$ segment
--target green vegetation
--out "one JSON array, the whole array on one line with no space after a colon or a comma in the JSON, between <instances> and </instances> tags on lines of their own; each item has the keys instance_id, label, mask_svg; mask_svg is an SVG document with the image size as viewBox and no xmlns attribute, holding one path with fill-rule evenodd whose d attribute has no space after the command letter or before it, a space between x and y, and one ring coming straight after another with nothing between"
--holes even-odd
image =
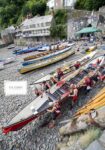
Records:
<instances>
[{"instance_id":1,"label":"green vegetation","mask_svg":"<svg viewBox=\"0 0 105 150\"><path fill-rule=\"evenodd\" d=\"M31 14L34 16L38 14L40 15L44 15L46 10L46 1L48 0L0 0L0 26L3 28L7 27L12 24L19 24L22 20L24 18L30 13Z\"/></svg>"},{"instance_id":2,"label":"green vegetation","mask_svg":"<svg viewBox=\"0 0 105 150\"><path fill-rule=\"evenodd\" d=\"M55 38L59 38L62 39L66 38L67 34L67 11L65 10L60 10L62 9L58 10L57 10L54 15L54 24L52 26L50 32L51 30L51 37Z\"/></svg>"},{"instance_id":3,"label":"green vegetation","mask_svg":"<svg viewBox=\"0 0 105 150\"><path fill-rule=\"evenodd\" d=\"M75 3L75 8L78 9L84 9L92 11L92 10L96 10L96 11L101 7L105 5L105 1L103 0L77 0L76 5Z\"/></svg>"}]
</instances>

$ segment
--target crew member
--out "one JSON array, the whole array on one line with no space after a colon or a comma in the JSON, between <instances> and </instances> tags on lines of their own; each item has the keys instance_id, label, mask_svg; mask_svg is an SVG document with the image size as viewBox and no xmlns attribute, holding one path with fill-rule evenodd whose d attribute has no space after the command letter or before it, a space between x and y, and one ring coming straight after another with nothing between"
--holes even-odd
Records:
<instances>
[{"instance_id":1,"label":"crew member","mask_svg":"<svg viewBox=\"0 0 105 150\"><path fill-rule=\"evenodd\" d=\"M57 83L58 81L53 77L51 77L50 80L51 85L53 85Z\"/></svg>"},{"instance_id":2,"label":"crew member","mask_svg":"<svg viewBox=\"0 0 105 150\"><path fill-rule=\"evenodd\" d=\"M45 91L49 89L50 89L51 86L50 85L47 81L45 81L42 83L42 87L43 91Z\"/></svg>"},{"instance_id":3,"label":"crew member","mask_svg":"<svg viewBox=\"0 0 105 150\"><path fill-rule=\"evenodd\" d=\"M39 96L42 94L42 91L37 88L35 88L35 92L34 90L36 96L38 97Z\"/></svg>"},{"instance_id":4,"label":"crew member","mask_svg":"<svg viewBox=\"0 0 105 150\"><path fill-rule=\"evenodd\" d=\"M75 69L79 69L79 68L81 65L79 61L77 61L76 64L74 64Z\"/></svg>"},{"instance_id":5,"label":"crew member","mask_svg":"<svg viewBox=\"0 0 105 150\"><path fill-rule=\"evenodd\" d=\"M57 71L57 76L59 82L64 74L62 70L60 69L62 68L58 68Z\"/></svg>"},{"instance_id":6,"label":"crew member","mask_svg":"<svg viewBox=\"0 0 105 150\"><path fill-rule=\"evenodd\" d=\"M84 78L83 86L85 86L85 94L86 94L92 89L92 85L93 83L91 79L87 76Z\"/></svg>"},{"instance_id":7,"label":"crew member","mask_svg":"<svg viewBox=\"0 0 105 150\"><path fill-rule=\"evenodd\" d=\"M59 114L60 116L61 110L61 106L60 108L59 102L55 102L52 108L53 109L48 109L46 110L52 114L52 116L51 114L52 120L51 124L49 124L49 127L54 127L56 118L58 117Z\"/></svg>"},{"instance_id":8,"label":"crew member","mask_svg":"<svg viewBox=\"0 0 105 150\"><path fill-rule=\"evenodd\" d=\"M100 59L97 59L97 64L99 65L101 61Z\"/></svg>"},{"instance_id":9,"label":"crew member","mask_svg":"<svg viewBox=\"0 0 105 150\"><path fill-rule=\"evenodd\" d=\"M69 97L72 97L73 104L77 102L78 98L78 89L76 85L75 84L71 84L70 87L70 92Z\"/></svg>"}]
</instances>

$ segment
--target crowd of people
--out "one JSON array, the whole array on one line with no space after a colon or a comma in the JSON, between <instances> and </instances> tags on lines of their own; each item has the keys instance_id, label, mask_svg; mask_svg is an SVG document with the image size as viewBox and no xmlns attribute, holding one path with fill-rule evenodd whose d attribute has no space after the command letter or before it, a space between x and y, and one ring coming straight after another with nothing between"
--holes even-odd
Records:
<instances>
[{"instance_id":1,"label":"crowd of people","mask_svg":"<svg viewBox=\"0 0 105 150\"><path fill-rule=\"evenodd\" d=\"M79 93L79 89L82 87L84 91L84 94L87 94L94 86L98 81L100 81L104 82L105 80L105 65L104 65L100 67L99 66L99 65L101 61L98 58L96 64L90 64L88 67L89 70L90 68L89 74L84 77L80 83L76 85L77 84L70 84L69 87L69 94L68 98L71 99L72 104L70 108L73 108L74 104L76 104L78 101ZM55 85L53 84L60 82L64 75L64 72L60 69L62 68L58 68L56 72L57 75L55 79L55 77L51 77L50 81L44 81L41 85L42 89L40 90L36 88L35 90L35 94L38 95L36 96L43 95L42 93L50 89L52 85ZM52 124L49 125L52 127L53 127L55 123L55 119L61 114L61 108L59 102L60 101L56 101L53 105L54 106L46 111L50 112L52 115L51 114L52 118ZM78 68L82 65L81 64L78 60L74 65L75 69L80 69ZM92 68L93 66L93 70ZM81 71L80 73L82 73Z\"/></svg>"}]
</instances>

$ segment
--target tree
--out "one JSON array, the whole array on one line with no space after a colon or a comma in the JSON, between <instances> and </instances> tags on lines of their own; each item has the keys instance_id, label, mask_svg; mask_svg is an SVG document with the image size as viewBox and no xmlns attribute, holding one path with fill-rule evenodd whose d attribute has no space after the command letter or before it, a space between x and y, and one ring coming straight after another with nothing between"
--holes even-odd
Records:
<instances>
[{"instance_id":1,"label":"tree","mask_svg":"<svg viewBox=\"0 0 105 150\"><path fill-rule=\"evenodd\" d=\"M54 18L54 22L55 22L52 26L50 30L51 34L51 37L54 38L58 38L63 39L67 37L67 11L65 10L57 10L55 13Z\"/></svg>"},{"instance_id":2,"label":"tree","mask_svg":"<svg viewBox=\"0 0 105 150\"><path fill-rule=\"evenodd\" d=\"M77 0L76 5L75 3L75 8L78 9L84 9L92 11L94 9L95 10L99 10L99 8L105 5L105 0Z\"/></svg>"},{"instance_id":3,"label":"tree","mask_svg":"<svg viewBox=\"0 0 105 150\"><path fill-rule=\"evenodd\" d=\"M5 28L6 27L7 27L12 24L19 24L22 19L22 18L27 16L27 14L32 13L33 15L33 16L38 14L40 15L44 15L46 10L46 6L47 0L0 0L0 26Z\"/></svg>"}]
</instances>

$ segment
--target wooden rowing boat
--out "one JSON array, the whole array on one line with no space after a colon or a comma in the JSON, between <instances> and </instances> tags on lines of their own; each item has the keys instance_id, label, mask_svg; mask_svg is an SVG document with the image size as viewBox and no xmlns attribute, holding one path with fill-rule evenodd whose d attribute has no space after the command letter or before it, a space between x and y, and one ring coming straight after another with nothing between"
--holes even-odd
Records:
<instances>
[{"instance_id":1,"label":"wooden rowing boat","mask_svg":"<svg viewBox=\"0 0 105 150\"><path fill-rule=\"evenodd\" d=\"M44 92L43 95L38 97L27 106L19 113L9 122L10 123L1 129L3 129L3 133L7 134L8 132L12 131L16 131L20 129L26 125L30 122L31 122L35 119L39 117L39 116L44 114L48 108L52 107L55 102L58 101L61 103L68 98L69 94L69 84L74 83L78 84L90 71L90 69L88 69L88 67L91 63L91 62L86 66L82 67L81 69L77 70L73 73L68 75L66 78L55 85L49 90L51 91ZM103 56L101 64L97 65L99 66L102 66L105 61L105 56ZM97 58L96 57L92 63L94 63L95 62ZM82 74L80 73L81 71L83 72ZM96 67L93 69L96 70Z\"/></svg>"},{"instance_id":2,"label":"wooden rowing boat","mask_svg":"<svg viewBox=\"0 0 105 150\"><path fill-rule=\"evenodd\" d=\"M68 51L62 54L57 55L59 56L52 57L51 59L40 61L42 62L37 63L24 67L23 67L20 69L19 70L20 73L23 74L37 69L50 65L64 59L70 56L71 55L75 54L75 51L73 50L69 50L71 51Z\"/></svg>"},{"instance_id":3,"label":"wooden rowing boat","mask_svg":"<svg viewBox=\"0 0 105 150\"><path fill-rule=\"evenodd\" d=\"M67 47L69 48L66 48L62 50L54 52L45 56L40 57L32 60L26 61L22 63L23 66L32 65L30 64L38 63L40 61L46 60L51 58L55 56L57 56L61 54L66 52L66 51L70 50L71 47Z\"/></svg>"},{"instance_id":4,"label":"wooden rowing boat","mask_svg":"<svg viewBox=\"0 0 105 150\"><path fill-rule=\"evenodd\" d=\"M32 55L24 58L24 61L26 61L34 59L41 57L43 57L49 54L51 54L57 51L65 49L66 46L61 46L63 47L59 46L57 49L57 45L56 47L48 51L42 52L38 54ZM71 44L70 43L68 47L70 47L74 45L74 43Z\"/></svg>"},{"instance_id":5,"label":"wooden rowing boat","mask_svg":"<svg viewBox=\"0 0 105 150\"><path fill-rule=\"evenodd\" d=\"M56 77L57 76L56 71L56 70L47 75L39 79L32 84L39 84L45 81L49 81L51 78L52 77ZM96 52L93 52L89 54L78 60L81 64L81 66L82 66L93 58L96 54ZM72 71L74 67L75 62L73 61L74 62L70 62L66 64L64 65L66 66L61 67L61 69L64 73L65 74L66 74Z\"/></svg>"}]
</instances>

